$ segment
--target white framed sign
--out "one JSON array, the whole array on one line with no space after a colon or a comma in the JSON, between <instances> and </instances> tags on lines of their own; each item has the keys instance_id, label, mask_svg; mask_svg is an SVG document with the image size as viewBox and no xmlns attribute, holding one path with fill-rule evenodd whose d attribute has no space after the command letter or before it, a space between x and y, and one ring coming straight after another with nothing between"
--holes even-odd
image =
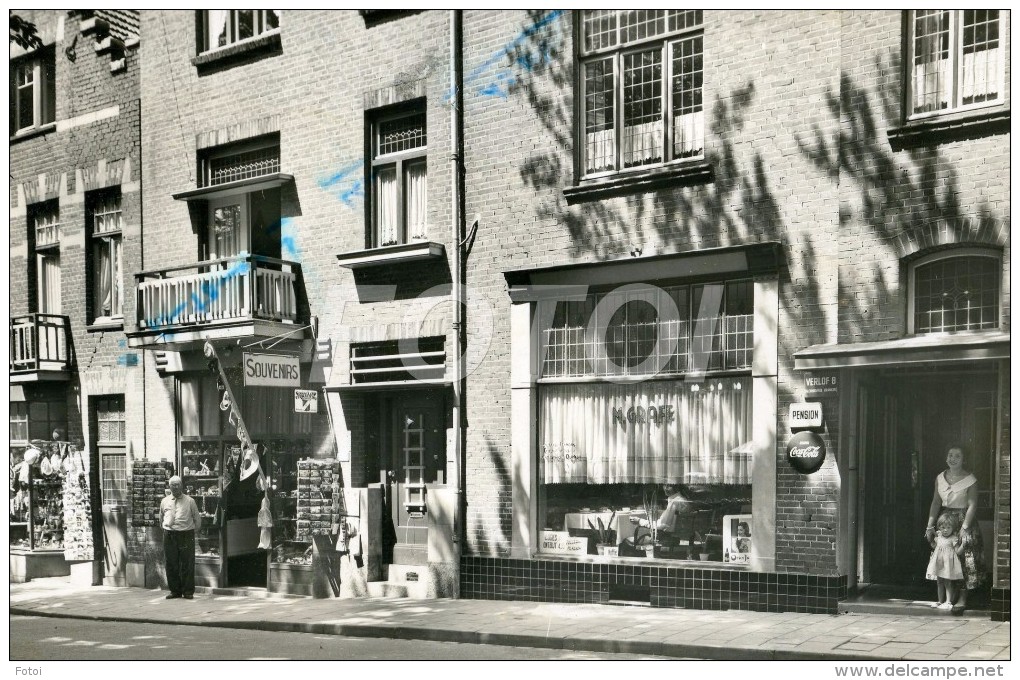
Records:
<instances>
[{"instance_id":1,"label":"white framed sign","mask_svg":"<svg viewBox=\"0 0 1020 680\"><path fill-rule=\"evenodd\" d=\"M724 562L743 564L748 564L750 560L752 540L750 528L752 524L752 515L747 514L739 515L723 515L723 538Z\"/></svg>"},{"instance_id":2,"label":"white framed sign","mask_svg":"<svg viewBox=\"0 0 1020 680\"><path fill-rule=\"evenodd\" d=\"M301 387L299 357L279 355L244 353L242 364L245 386L288 387Z\"/></svg>"},{"instance_id":3,"label":"white framed sign","mask_svg":"<svg viewBox=\"0 0 1020 680\"><path fill-rule=\"evenodd\" d=\"M540 552L553 554L584 555L588 555L588 547L589 537L571 537L567 531L542 531L540 538Z\"/></svg>"},{"instance_id":4,"label":"white framed sign","mask_svg":"<svg viewBox=\"0 0 1020 680\"><path fill-rule=\"evenodd\" d=\"M789 409L789 428L816 428L822 426L822 404L819 402L802 402L800 403L791 403Z\"/></svg>"}]
</instances>

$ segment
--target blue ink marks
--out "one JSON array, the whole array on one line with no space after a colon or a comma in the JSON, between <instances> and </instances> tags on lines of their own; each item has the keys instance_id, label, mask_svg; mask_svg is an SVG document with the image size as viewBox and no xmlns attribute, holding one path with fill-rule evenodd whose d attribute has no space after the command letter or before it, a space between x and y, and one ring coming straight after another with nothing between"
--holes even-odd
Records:
<instances>
[{"instance_id":1,"label":"blue ink marks","mask_svg":"<svg viewBox=\"0 0 1020 680\"><path fill-rule=\"evenodd\" d=\"M139 358L137 354L133 353L126 353L117 357L117 365L128 367L137 367L139 364Z\"/></svg>"},{"instance_id":2,"label":"blue ink marks","mask_svg":"<svg viewBox=\"0 0 1020 680\"><path fill-rule=\"evenodd\" d=\"M281 219L280 227L281 233L281 247L282 259L300 262L301 257L296 241L296 233L292 218L287 217Z\"/></svg>"},{"instance_id":3,"label":"blue ink marks","mask_svg":"<svg viewBox=\"0 0 1020 680\"><path fill-rule=\"evenodd\" d=\"M126 348L127 346L127 341L123 339L117 341L117 344L118 348Z\"/></svg>"},{"instance_id":4,"label":"blue ink marks","mask_svg":"<svg viewBox=\"0 0 1020 680\"><path fill-rule=\"evenodd\" d=\"M320 188L331 193L348 207L354 207L355 201L364 198L365 192L364 183L361 170L364 164L364 160L358 160L342 168L332 175L321 178L317 182Z\"/></svg>"},{"instance_id":5,"label":"blue ink marks","mask_svg":"<svg viewBox=\"0 0 1020 680\"><path fill-rule=\"evenodd\" d=\"M482 96L508 98L511 87L518 82L518 71L531 72L538 67L552 62L552 55L548 41L542 40L537 43L538 54L534 54L528 45L527 50L512 58L509 65L500 65L529 39L541 30L564 16L564 10L556 10L546 14L540 19L523 30L500 50L495 52L481 64L464 75L464 90ZM448 103L452 100L453 92L448 90L443 100Z\"/></svg>"}]
</instances>

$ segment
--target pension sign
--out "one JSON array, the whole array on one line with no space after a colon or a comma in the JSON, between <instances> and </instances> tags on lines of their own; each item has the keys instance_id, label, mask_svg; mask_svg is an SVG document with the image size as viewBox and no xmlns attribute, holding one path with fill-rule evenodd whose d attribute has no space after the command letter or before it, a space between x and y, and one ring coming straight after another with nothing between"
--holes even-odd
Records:
<instances>
[{"instance_id":1,"label":"pension sign","mask_svg":"<svg viewBox=\"0 0 1020 680\"><path fill-rule=\"evenodd\" d=\"M245 386L288 387L301 387L299 358L290 356L244 353L242 365Z\"/></svg>"},{"instance_id":2,"label":"pension sign","mask_svg":"<svg viewBox=\"0 0 1020 680\"><path fill-rule=\"evenodd\" d=\"M788 463L793 469L802 474L810 474L816 472L822 465L825 459L826 453L825 443L819 435L810 431L803 431L792 436L788 443L786 455Z\"/></svg>"}]
</instances>

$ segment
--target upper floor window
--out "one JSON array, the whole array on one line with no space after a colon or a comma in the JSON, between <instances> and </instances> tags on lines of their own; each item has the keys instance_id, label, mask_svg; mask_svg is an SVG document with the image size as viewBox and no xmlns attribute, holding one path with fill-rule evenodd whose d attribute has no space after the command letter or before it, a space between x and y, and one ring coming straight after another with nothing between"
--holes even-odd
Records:
<instances>
[{"instance_id":1,"label":"upper floor window","mask_svg":"<svg viewBox=\"0 0 1020 680\"><path fill-rule=\"evenodd\" d=\"M262 35L279 28L280 10L205 10L202 14L202 51L211 51Z\"/></svg>"},{"instance_id":2,"label":"upper floor window","mask_svg":"<svg viewBox=\"0 0 1020 680\"><path fill-rule=\"evenodd\" d=\"M425 107L421 104L413 110L376 118L371 125L371 153L370 166L372 181L371 209L373 226L371 245L377 247L427 240L427 132Z\"/></svg>"},{"instance_id":3,"label":"upper floor window","mask_svg":"<svg viewBox=\"0 0 1020 680\"><path fill-rule=\"evenodd\" d=\"M36 276L36 311L42 313L61 314L61 307L60 222L58 201L54 200L30 206L29 222L34 244Z\"/></svg>"},{"instance_id":4,"label":"upper floor window","mask_svg":"<svg viewBox=\"0 0 1020 680\"><path fill-rule=\"evenodd\" d=\"M1004 63L999 10L914 10L909 13L909 52L907 81L910 94L908 110L910 116L922 116L989 105L1000 102L1003 96Z\"/></svg>"},{"instance_id":5,"label":"upper floor window","mask_svg":"<svg viewBox=\"0 0 1020 680\"><path fill-rule=\"evenodd\" d=\"M123 220L121 206L121 197L119 192L107 191L89 196L88 216L92 254L92 319L112 318L123 317L123 283L122 238Z\"/></svg>"},{"instance_id":6,"label":"upper floor window","mask_svg":"<svg viewBox=\"0 0 1020 680\"><path fill-rule=\"evenodd\" d=\"M16 443L28 442L29 438L28 409L27 402L10 402L10 429L9 439L11 443L18 442Z\"/></svg>"},{"instance_id":7,"label":"upper floor window","mask_svg":"<svg viewBox=\"0 0 1020 680\"><path fill-rule=\"evenodd\" d=\"M55 118L55 63L53 50L44 50L11 64L11 95L10 128L13 133L23 132L54 122Z\"/></svg>"},{"instance_id":8,"label":"upper floor window","mask_svg":"<svg viewBox=\"0 0 1020 680\"><path fill-rule=\"evenodd\" d=\"M631 168L651 167L677 160L702 157L704 146L703 78L703 14L701 10L583 10L581 17L579 101L583 102L581 151L583 175L589 177Z\"/></svg>"},{"instance_id":9,"label":"upper floor window","mask_svg":"<svg viewBox=\"0 0 1020 680\"><path fill-rule=\"evenodd\" d=\"M976 249L935 254L912 264L909 271L912 285L910 320L911 333L923 333L997 329L1000 324L1000 284L1002 275L1001 262L998 254Z\"/></svg>"}]
</instances>

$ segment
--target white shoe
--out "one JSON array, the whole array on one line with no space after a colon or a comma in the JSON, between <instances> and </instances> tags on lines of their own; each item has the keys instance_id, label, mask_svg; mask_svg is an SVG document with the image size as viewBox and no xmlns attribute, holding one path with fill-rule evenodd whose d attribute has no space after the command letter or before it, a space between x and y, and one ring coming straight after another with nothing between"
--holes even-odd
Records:
<instances>
[{"instance_id":1,"label":"white shoe","mask_svg":"<svg viewBox=\"0 0 1020 680\"><path fill-rule=\"evenodd\" d=\"M941 604L937 607L940 610L946 610L951 611L953 608L953 604L948 601Z\"/></svg>"},{"instance_id":2,"label":"white shoe","mask_svg":"<svg viewBox=\"0 0 1020 680\"><path fill-rule=\"evenodd\" d=\"M930 606L931 608L936 609L940 608L940 607L945 603L936 601L936 602L931 603Z\"/></svg>"}]
</instances>

